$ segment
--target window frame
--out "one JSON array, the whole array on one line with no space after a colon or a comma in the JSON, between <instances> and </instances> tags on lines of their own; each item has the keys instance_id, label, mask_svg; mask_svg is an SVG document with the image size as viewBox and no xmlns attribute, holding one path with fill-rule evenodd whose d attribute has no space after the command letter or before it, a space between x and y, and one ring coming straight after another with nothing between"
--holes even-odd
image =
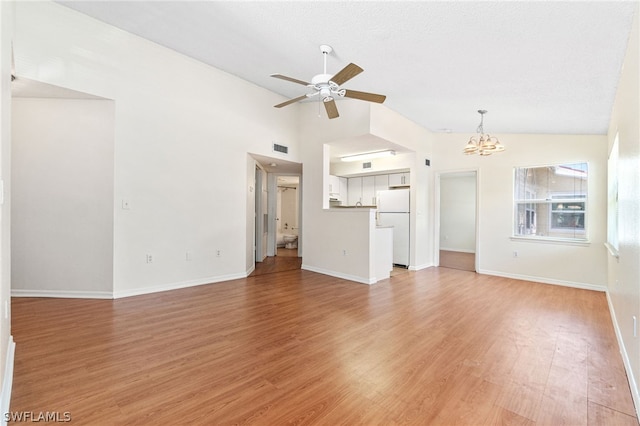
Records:
<instances>
[{"instance_id":1,"label":"window frame","mask_svg":"<svg viewBox=\"0 0 640 426\"><path fill-rule=\"evenodd\" d=\"M589 230L588 226L589 210L589 188L590 180L589 173L590 165L588 161L573 161L530 166L517 166L513 167L512 186L512 206L513 210L511 240L557 243L573 245L589 245ZM586 175L585 181L586 185L583 192L569 192L565 190L553 192L550 187L545 189L550 198L535 198L537 192L532 188L519 188L525 192L525 198L516 198L519 182L519 170L551 168L566 166L577 164L585 165ZM564 231L572 232L575 236L540 235L519 233L519 212L528 212L535 205L543 204L548 206L547 218L548 222L548 230L560 233ZM554 227L552 220L554 213L565 213L564 209L560 212L553 210L553 206L559 203L579 203L583 205L583 209L567 209L566 213L574 216L578 212L582 217L583 226L579 228L574 227L568 228ZM540 213L534 208L534 214L533 227L527 227L528 218L525 218L524 230L536 229Z\"/></svg>"},{"instance_id":2,"label":"window frame","mask_svg":"<svg viewBox=\"0 0 640 426\"><path fill-rule=\"evenodd\" d=\"M605 245L611 255L619 259L619 178L618 174L619 156L619 130L616 131L610 152L608 153L607 170L607 239Z\"/></svg>"}]
</instances>

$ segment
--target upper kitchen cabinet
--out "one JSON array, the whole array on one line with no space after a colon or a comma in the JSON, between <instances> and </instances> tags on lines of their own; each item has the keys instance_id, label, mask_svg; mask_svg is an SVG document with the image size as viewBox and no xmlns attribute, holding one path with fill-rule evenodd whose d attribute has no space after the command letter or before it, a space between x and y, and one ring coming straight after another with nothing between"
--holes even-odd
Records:
<instances>
[{"instance_id":1,"label":"upper kitchen cabinet","mask_svg":"<svg viewBox=\"0 0 640 426\"><path fill-rule=\"evenodd\" d=\"M385 174L383 175L376 175L374 176L375 182L375 190L376 194L379 191L384 190L388 190L389 188L389 175Z\"/></svg>"},{"instance_id":2,"label":"upper kitchen cabinet","mask_svg":"<svg viewBox=\"0 0 640 426\"><path fill-rule=\"evenodd\" d=\"M389 175L389 188L402 187L410 187L410 175L409 171L404 173L395 173Z\"/></svg>"},{"instance_id":3,"label":"upper kitchen cabinet","mask_svg":"<svg viewBox=\"0 0 640 426\"><path fill-rule=\"evenodd\" d=\"M347 197L347 180L346 178L330 175L329 178L329 197L336 200L345 201Z\"/></svg>"},{"instance_id":4,"label":"upper kitchen cabinet","mask_svg":"<svg viewBox=\"0 0 640 426\"><path fill-rule=\"evenodd\" d=\"M376 199L375 176L363 176L362 179L362 203L366 205L370 205L374 206L377 204Z\"/></svg>"},{"instance_id":5,"label":"upper kitchen cabinet","mask_svg":"<svg viewBox=\"0 0 640 426\"><path fill-rule=\"evenodd\" d=\"M348 200L347 205L354 206L358 203L363 203L362 198L362 177L348 178Z\"/></svg>"}]
</instances>

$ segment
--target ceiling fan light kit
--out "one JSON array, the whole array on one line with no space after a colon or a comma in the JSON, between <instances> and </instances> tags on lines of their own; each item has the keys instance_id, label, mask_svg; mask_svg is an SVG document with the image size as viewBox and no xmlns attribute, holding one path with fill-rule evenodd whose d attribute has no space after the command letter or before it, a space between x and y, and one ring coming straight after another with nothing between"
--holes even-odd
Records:
<instances>
[{"instance_id":1,"label":"ceiling fan light kit","mask_svg":"<svg viewBox=\"0 0 640 426\"><path fill-rule=\"evenodd\" d=\"M340 117L334 99L345 97L379 103L383 103L387 96L372 93L347 90L340 87L340 86L359 74L364 70L356 64L350 63L336 74L332 75L327 73L327 55L334 50L328 45L321 45L320 50L323 55L323 73L315 76L311 79L311 83L280 74L271 74L271 77L277 78L309 87L313 92L286 101L276 105L273 107L280 108L305 99L317 96L322 100L329 119Z\"/></svg>"},{"instance_id":2,"label":"ceiling fan light kit","mask_svg":"<svg viewBox=\"0 0 640 426\"><path fill-rule=\"evenodd\" d=\"M489 111L480 109L478 112L481 116L481 120L479 125L476 130L478 137L471 137L463 149L464 155L472 155L477 153L482 156L487 156L497 152L501 152L505 150L505 148L500 142L497 137L493 137L484 133L483 120L485 114Z\"/></svg>"}]
</instances>

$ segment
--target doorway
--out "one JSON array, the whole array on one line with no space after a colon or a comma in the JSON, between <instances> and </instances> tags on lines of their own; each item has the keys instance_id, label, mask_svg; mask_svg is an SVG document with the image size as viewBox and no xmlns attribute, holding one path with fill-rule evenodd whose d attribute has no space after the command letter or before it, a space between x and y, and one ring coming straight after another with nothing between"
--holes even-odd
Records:
<instances>
[{"instance_id":1,"label":"doorway","mask_svg":"<svg viewBox=\"0 0 640 426\"><path fill-rule=\"evenodd\" d=\"M255 189L255 194L251 194L251 207L255 216L250 231L253 236L252 242L254 254L251 276L260 275L267 273L301 268L302 246L302 214L301 210L302 196L302 164L254 154L248 154L251 158L251 176L250 192Z\"/></svg>"},{"instance_id":2,"label":"doorway","mask_svg":"<svg viewBox=\"0 0 640 426\"><path fill-rule=\"evenodd\" d=\"M275 216L276 236L274 253L278 256L298 257L299 221L299 176L276 176L276 212Z\"/></svg>"},{"instance_id":3,"label":"doorway","mask_svg":"<svg viewBox=\"0 0 640 426\"><path fill-rule=\"evenodd\" d=\"M438 241L439 247L437 254L439 266L476 272L477 265L477 171L469 171L442 173L438 175L439 211Z\"/></svg>"}]
</instances>

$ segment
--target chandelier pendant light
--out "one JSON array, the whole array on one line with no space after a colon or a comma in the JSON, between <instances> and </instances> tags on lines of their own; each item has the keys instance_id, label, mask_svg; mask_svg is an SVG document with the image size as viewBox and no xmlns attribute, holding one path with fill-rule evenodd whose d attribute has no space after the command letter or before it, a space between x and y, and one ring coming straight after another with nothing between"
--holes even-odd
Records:
<instances>
[{"instance_id":1,"label":"chandelier pendant light","mask_svg":"<svg viewBox=\"0 0 640 426\"><path fill-rule=\"evenodd\" d=\"M463 150L464 154L469 155L475 154L477 153L482 156L487 156L497 152L501 152L505 150L505 148L497 138L484 133L483 121L484 115L489 111L485 110L478 110L478 112L481 116L481 120L479 125L476 130L478 134L477 137L471 137Z\"/></svg>"}]
</instances>

